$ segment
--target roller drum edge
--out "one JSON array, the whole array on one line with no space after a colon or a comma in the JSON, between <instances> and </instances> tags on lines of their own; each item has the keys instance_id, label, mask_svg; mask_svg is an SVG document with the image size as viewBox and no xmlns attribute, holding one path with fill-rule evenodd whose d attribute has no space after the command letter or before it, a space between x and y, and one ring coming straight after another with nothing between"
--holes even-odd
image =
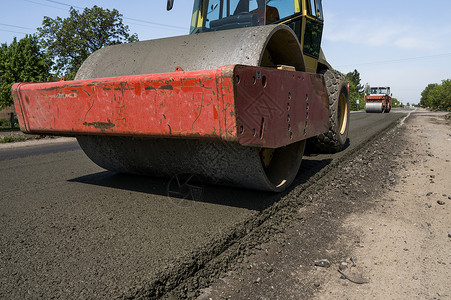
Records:
<instances>
[{"instance_id":1,"label":"roller drum edge","mask_svg":"<svg viewBox=\"0 0 451 300\"><path fill-rule=\"evenodd\" d=\"M259 149L254 147L245 147L240 145L215 141L175 139L135 139L127 137L95 136L78 136L77 140L82 148L91 160L105 169L117 172L168 178L178 175L194 174L204 182L223 185L235 186L268 191L280 191L290 184L296 175L300 165L305 145L304 141L292 144L286 147L276 150L273 164L266 168L262 166Z\"/></svg>"},{"instance_id":2,"label":"roller drum edge","mask_svg":"<svg viewBox=\"0 0 451 300\"><path fill-rule=\"evenodd\" d=\"M366 103L365 110L368 113L382 113L383 111L383 107L382 103Z\"/></svg>"},{"instance_id":3,"label":"roller drum edge","mask_svg":"<svg viewBox=\"0 0 451 300\"><path fill-rule=\"evenodd\" d=\"M298 71L305 71L304 62L300 45L293 31L287 25L268 25L255 27L204 33L130 43L115 45L103 48L91 54L82 65L77 73L75 80L145 74L152 74L174 72L178 66L184 71L207 70L229 65L240 64L260 67L264 52L268 49L275 64L295 66Z\"/></svg>"}]
</instances>

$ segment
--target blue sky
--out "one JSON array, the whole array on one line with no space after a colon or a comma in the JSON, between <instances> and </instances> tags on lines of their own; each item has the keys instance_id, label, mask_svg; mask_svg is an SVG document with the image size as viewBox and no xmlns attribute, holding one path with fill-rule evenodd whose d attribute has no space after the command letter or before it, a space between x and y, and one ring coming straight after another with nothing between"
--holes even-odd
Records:
<instances>
[{"instance_id":1,"label":"blue sky","mask_svg":"<svg viewBox=\"0 0 451 300\"><path fill-rule=\"evenodd\" d=\"M332 0L323 0L325 23L323 38L323 51L333 67L345 73L356 69L361 73L362 84L367 83L374 86L391 86L393 95L404 103L418 103L423 89L430 83L439 83L444 79L451 79L451 0L438 0L427 2L417 0L367 1L349 0L344 1ZM69 6L80 7L91 7L95 4L104 8L117 8L124 17L124 23L129 26L131 33L137 33L140 40L152 39L187 34L189 29L193 0L175 0L174 10L166 12L166 0L107 1L69 0L0 0L3 8L0 12L0 42L9 44L15 36L20 39L27 33L34 33L41 24L44 16L48 16L52 18L68 16Z\"/></svg>"}]
</instances>

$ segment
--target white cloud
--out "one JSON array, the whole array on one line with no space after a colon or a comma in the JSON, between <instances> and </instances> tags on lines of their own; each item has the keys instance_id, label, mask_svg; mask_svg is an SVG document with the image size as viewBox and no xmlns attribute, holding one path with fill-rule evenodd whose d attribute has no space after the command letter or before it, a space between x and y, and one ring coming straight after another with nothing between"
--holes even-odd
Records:
<instances>
[{"instance_id":1,"label":"white cloud","mask_svg":"<svg viewBox=\"0 0 451 300\"><path fill-rule=\"evenodd\" d=\"M412 49L424 47L424 43L418 38L408 37L402 37L404 38L400 38L394 42L395 45L401 48L410 49Z\"/></svg>"}]
</instances>

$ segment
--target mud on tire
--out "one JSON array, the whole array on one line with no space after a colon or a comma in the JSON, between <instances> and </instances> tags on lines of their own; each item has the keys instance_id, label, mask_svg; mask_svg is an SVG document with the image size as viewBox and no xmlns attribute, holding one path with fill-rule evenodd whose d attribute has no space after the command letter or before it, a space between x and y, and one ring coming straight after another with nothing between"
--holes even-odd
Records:
<instances>
[{"instance_id":1,"label":"mud on tire","mask_svg":"<svg viewBox=\"0 0 451 300\"><path fill-rule=\"evenodd\" d=\"M343 150L347 141L349 126L349 107L349 96L347 83L343 74L334 70L327 70L323 73L329 98L329 106L330 110L329 121L329 131L312 138L308 140L307 147L308 152L313 153L335 153Z\"/></svg>"}]
</instances>

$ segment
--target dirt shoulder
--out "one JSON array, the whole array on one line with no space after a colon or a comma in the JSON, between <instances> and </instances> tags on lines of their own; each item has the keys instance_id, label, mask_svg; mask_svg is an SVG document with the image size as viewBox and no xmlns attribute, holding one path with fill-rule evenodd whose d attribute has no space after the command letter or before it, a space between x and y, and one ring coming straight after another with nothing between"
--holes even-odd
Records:
<instances>
[{"instance_id":1,"label":"dirt shoulder","mask_svg":"<svg viewBox=\"0 0 451 300\"><path fill-rule=\"evenodd\" d=\"M451 176L451 126L442 113L435 113L424 110L417 110L404 122L373 143L345 165L324 187L322 191L310 194L311 203L299 210L297 219L290 228L256 249L251 256L240 259L236 269L201 292L199 299L369 299L449 299L451 294L451 246L451 186L448 181Z\"/></svg>"},{"instance_id":2,"label":"dirt shoulder","mask_svg":"<svg viewBox=\"0 0 451 300\"><path fill-rule=\"evenodd\" d=\"M377 205L369 211L350 215L343 222L343 228L350 232L360 232L360 246L351 251L357 266L344 270L345 274L361 274L370 280L368 284L357 285L346 280L339 279L333 272L328 272L326 283L317 295L318 299L346 298L351 299L373 298L396 299L449 299L451 295L451 237L451 187L450 183L451 173L451 128L443 118L443 113L416 113L407 123L405 135L406 147L398 156L402 168L395 173L399 183L382 195L391 202Z\"/></svg>"}]
</instances>

